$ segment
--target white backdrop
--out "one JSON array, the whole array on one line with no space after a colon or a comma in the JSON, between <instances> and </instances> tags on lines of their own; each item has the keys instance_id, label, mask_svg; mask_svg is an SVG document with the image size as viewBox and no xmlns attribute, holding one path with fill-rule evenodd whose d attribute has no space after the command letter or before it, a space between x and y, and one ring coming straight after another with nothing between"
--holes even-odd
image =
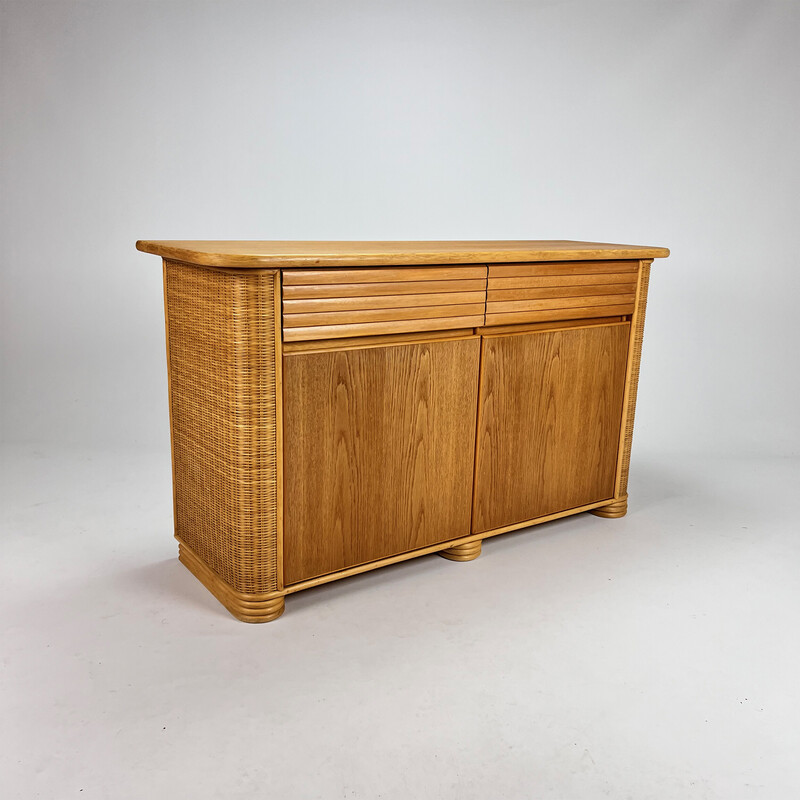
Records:
<instances>
[{"instance_id":1,"label":"white backdrop","mask_svg":"<svg viewBox=\"0 0 800 800\"><path fill-rule=\"evenodd\" d=\"M136 238L358 239L571 238L669 246L674 255L654 265L637 419L636 450L797 453L800 445L796 229L800 220L798 134L800 115L800 3L786 2L295 2L2 2L2 297L2 438L11 441L168 448L160 264L133 249Z\"/></svg>"}]
</instances>

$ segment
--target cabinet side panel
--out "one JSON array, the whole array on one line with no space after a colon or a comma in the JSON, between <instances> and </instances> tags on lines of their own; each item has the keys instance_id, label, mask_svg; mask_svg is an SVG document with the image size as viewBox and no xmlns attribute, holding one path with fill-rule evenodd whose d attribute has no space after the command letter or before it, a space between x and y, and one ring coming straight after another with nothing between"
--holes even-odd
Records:
<instances>
[{"instance_id":1,"label":"cabinet side panel","mask_svg":"<svg viewBox=\"0 0 800 800\"><path fill-rule=\"evenodd\" d=\"M278 554L278 486L277 393L276 276L273 272L244 273L205 269L165 260L165 294L168 335L176 535L223 580L241 593L262 593L280 589Z\"/></svg>"},{"instance_id":2,"label":"cabinet side panel","mask_svg":"<svg viewBox=\"0 0 800 800\"><path fill-rule=\"evenodd\" d=\"M635 312L633 318L633 328L631 338L629 361L630 361L624 412L624 427L622 435L621 449L616 492L616 497L626 497L627 489L639 376L651 262L642 260L639 278Z\"/></svg>"},{"instance_id":3,"label":"cabinet side panel","mask_svg":"<svg viewBox=\"0 0 800 800\"><path fill-rule=\"evenodd\" d=\"M519 335L485 337L482 366L480 419L478 430L473 532L478 533L601 501L614 495L629 333L628 322L583 328L533 332Z\"/></svg>"}]
</instances>

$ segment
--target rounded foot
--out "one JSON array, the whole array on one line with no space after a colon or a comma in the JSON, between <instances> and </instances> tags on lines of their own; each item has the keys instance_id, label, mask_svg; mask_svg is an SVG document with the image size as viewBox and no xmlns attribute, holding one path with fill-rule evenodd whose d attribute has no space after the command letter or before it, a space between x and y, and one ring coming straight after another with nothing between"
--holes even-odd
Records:
<instances>
[{"instance_id":1,"label":"rounded foot","mask_svg":"<svg viewBox=\"0 0 800 800\"><path fill-rule=\"evenodd\" d=\"M284 611L285 603L284 596L267 596L244 593L233 588L218 575L184 543L179 540L179 559L235 618L245 622L254 623L269 622L281 616Z\"/></svg>"},{"instance_id":2,"label":"rounded foot","mask_svg":"<svg viewBox=\"0 0 800 800\"><path fill-rule=\"evenodd\" d=\"M624 516L627 512L627 494L624 498L619 499L608 505L591 510L591 513L599 517L606 518L619 518Z\"/></svg>"},{"instance_id":3,"label":"rounded foot","mask_svg":"<svg viewBox=\"0 0 800 800\"><path fill-rule=\"evenodd\" d=\"M234 606L227 606L229 611L238 619L245 622L256 623L268 622L276 619L282 615L285 609L285 598L281 596L262 601L252 602L242 602L238 603Z\"/></svg>"},{"instance_id":4,"label":"rounded foot","mask_svg":"<svg viewBox=\"0 0 800 800\"><path fill-rule=\"evenodd\" d=\"M482 540L478 540L469 543L452 547L438 552L438 555L449 560L462 562L476 559L481 553Z\"/></svg>"}]
</instances>

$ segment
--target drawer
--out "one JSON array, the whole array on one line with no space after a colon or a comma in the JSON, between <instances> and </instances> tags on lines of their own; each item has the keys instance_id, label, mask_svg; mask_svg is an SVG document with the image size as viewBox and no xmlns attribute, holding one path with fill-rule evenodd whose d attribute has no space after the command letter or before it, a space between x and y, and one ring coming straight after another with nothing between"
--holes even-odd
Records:
<instances>
[{"instance_id":1,"label":"drawer","mask_svg":"<svg viewBox=\"0 0 800 800\"><path fill-rule=\"evenodd\" d=\"M282 312L283 337L285 341L296 341L476 327L484 324L487 271L486 265L475 266L364 268L358 269L284 270L282 276L283 289Z\"/></svg>"},{"instance_id":2,"label":"drawer","mask_svg":"<svg viewBox=\"0 0 800 800\"><path fill-rule=\"evenodd\" d=\"M639 261L594 261L488 265L486 325L494 325L555 320L628 315L633 314Z\"/></svg>"}]
</instances>

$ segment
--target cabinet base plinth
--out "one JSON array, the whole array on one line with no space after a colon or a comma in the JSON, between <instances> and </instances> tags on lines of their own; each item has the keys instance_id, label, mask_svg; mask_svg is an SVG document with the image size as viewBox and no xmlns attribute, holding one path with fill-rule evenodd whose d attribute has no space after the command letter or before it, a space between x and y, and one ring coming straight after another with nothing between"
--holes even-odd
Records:
<instances>
[{"instance_id":1,"label":"cabinet base plinth","mask_svg":"<svg viewBox=\"0 0 800 800\"><path fill-rule=\"evenodd\" d=\"M214 596L234 617L244 622L255 623L269 622L282 616L285 606L285 599L283 595L264 596L242 593L232 587L204 563L189 547L179 540L179 560Z\"/></svg>"},{"instance_id":2,"label":"cabinet base plinth","mask_svg":"<svg viewBox=\"0 0 800 800\"><path fill-rule=\"evenodd\" d=\"M481 539L476 541L456 546L444 550L438 551L438 555L449 560L461 562L475 560L481 553L482 543Z\"/></svg>"},{"instance_id":3,"label":"cabinet base plinth","mask_svg":"<svg viewBox=\"0 0 800 800\"><path fill-rule=\"evenodd\" d=\"M625 516L627 512L627 495L607 505L591 510L591 513L599 517L613 519Z\"/></svg>"}]
</instances>

